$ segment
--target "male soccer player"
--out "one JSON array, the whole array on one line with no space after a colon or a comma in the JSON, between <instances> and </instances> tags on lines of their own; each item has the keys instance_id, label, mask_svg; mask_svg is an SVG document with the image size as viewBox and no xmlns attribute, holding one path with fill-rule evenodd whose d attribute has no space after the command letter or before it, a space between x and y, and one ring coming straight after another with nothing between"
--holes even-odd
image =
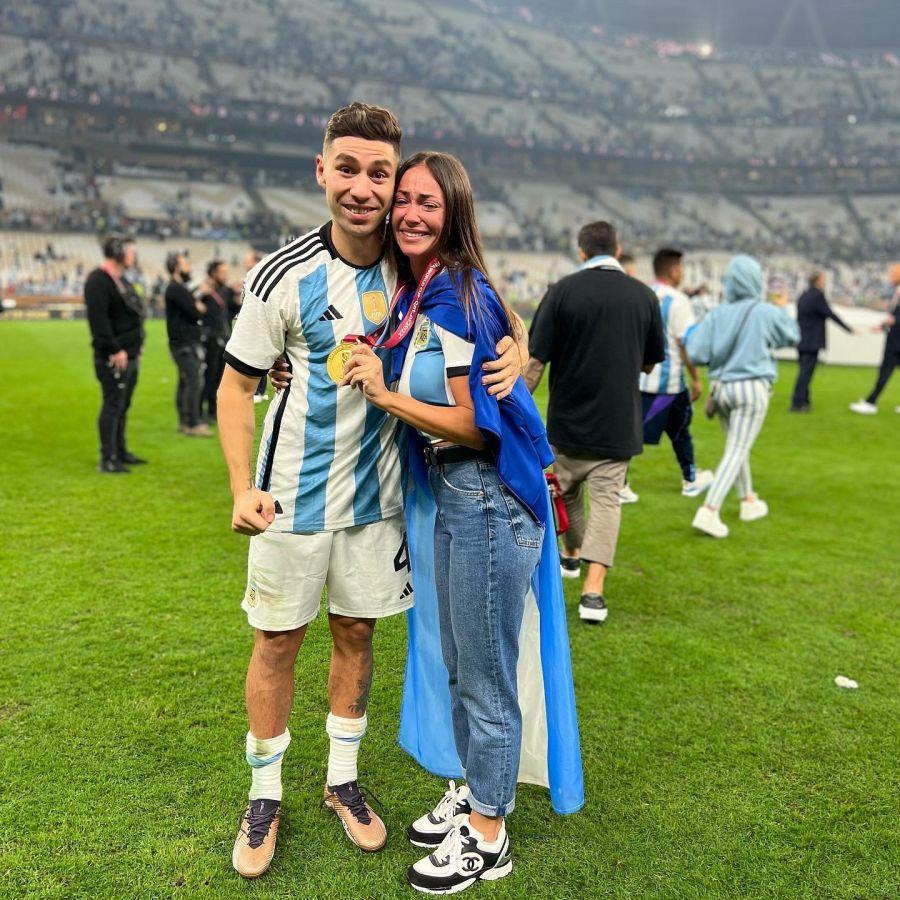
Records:
<instances>
[{"instance_id":1,"label":"male soccer player","mask_svg":"<svg viewBox=\"0 0 900 900\"><path fill-rule=\"evenodd\" d=\"M652 286L659 300L661 316L666 339L666 357L649 372L640 374L640 386L644 419L644 442L657 445L663 432L668 435L682 474L682 496L695 497L708 488L714 476L710 470L696 470L690 425L692 418L692 405L700 396L702 389L697 370L685 354L683 341L686 333L695 322L690 300L679 288L683 278L683 252L665 246L656 252L653 261L655 280ZM685 386L684 369L690 374L690 389Z\"/></svg>"},{"instance_id":2,"label":"male soccer player","mask_svg":"<svg viewBox=\"0 0 900 900\"><path fill-rule=\"evenodd\" d=\"M328 619L333 642L329 683L330 710L325 725L331 743L324 796L353 843L367 852L383 848L387 829L366 801L357 783L357 752L367 726L367 704L372 675L372 639L376 620L406 610L413 603L401 492L401 468L397 422L367 403L360 391L339 386L347 353L341 345L346 334L372 334L386 324L396 276L384 258L384 223L391 205L402 131L393 115L385 109L354 103L331 116L315 170L333 217L326 225L290 243L252 267L245 280L243 304L225 353L226 366L219 393L218 422L234 498L232 529L251 536L247 585L242 605L256 633L245 686L249 725L245 752L252 771L252 786L232 854L234 868L247 878L265 873L274 854L282 798L281 761L291 739L287 727L294 689L294 663L309 622L317 616L323 588L327 588ZM249 463L254 432L253 395L260 378L283 353L293 378L267 413L254 480ZM521 370L520 350L511 339L503 339L490 378L500 397L509 391Z\"/></svg>"}]
</instances>

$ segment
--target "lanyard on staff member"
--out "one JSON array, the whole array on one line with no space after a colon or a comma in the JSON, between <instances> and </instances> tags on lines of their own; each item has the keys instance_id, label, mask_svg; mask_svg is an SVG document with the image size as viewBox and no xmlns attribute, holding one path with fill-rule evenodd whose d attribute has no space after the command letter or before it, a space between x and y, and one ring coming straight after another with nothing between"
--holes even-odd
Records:
<instances>
[{"instance_id":1,"label":"lanyard on staff member","mask_svg":"<svg viewBox=\"0 0 900 900\"><path fill-rule=\"evenodd\" d=\"M396 329L382 344L378 342L388 327L395 311L399 300L405 289L405 285L398 285L393 296L384 324L370 335L347 334L339 345L332 350L327 359L326 370L335 383L339 383L343 376L343 369L350 357L354 344L365 344L374 349L391 350L403 341L409 333L417 319L423 295L433 277L443 268L443 264L437 256L430 260L418 284L409 307Z\"/></svg>"}]
</instances>

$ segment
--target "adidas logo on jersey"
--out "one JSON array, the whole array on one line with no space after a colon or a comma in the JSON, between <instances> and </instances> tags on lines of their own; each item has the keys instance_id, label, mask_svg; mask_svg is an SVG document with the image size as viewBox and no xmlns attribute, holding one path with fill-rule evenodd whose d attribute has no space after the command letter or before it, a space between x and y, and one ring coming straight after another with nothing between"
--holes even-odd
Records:
<instances>
[{"instance_id":1,"label":"adidas logo on jersey","mask_svg":"<svg viewBox=\"0 0 900 900\"><path fill-rule=\"evenodd\" d=\"M401 598L407 598L413 594L413 588L410 582L407 581L406 585L401 595Z\"/></svg>"},{"instance_id":2,"label":"adidas logo on jersey","mask_svg":"<svg viewBox=\"0 0 900 900\"><path fill-rule=\"evenodd\" d=\"M319 321L335 321L343 318L342 314L332 305L330 305L326 311L319 319Z\"/></svg>"}]
</instances>

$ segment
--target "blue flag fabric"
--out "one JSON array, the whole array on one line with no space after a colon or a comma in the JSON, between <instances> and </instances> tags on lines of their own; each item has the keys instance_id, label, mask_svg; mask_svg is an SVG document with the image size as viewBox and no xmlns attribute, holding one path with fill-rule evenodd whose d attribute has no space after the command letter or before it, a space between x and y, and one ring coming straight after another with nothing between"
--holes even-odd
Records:
<instances>
[{"instance_id":1,"label":"blue flag fabric","mask_svg":"<svg viewBox=\"0 0 900 900\"><path fill-rule=\"evenodd\" d=\"M481 363L495 357L495 345L506 330L506 316L498 298L482 275L476 281L482 315L466 317L459 301L460 279L445 270L435 277L422 297L422 312L440 326L476 344L469 380L477 424L485 435L502 480L546 526L540 563L534 571L520 636L518 683L523 722L523 738L519 780L549 786L552 806L560 814L576 813L584 804L584 786L565 608L551 506L543 470L553 459L540 416L523 382L517 383L510 397L498 403L481 384ZM420 436L408 428L410 477L406 497L407 526L416 604L408 614L408 653L398 743L426 769L445 778L461 778L462 768L453 740L447 672L441 654L433 553L435 503L429 487ZM393 373L398 378L409 338L394 351Z\"/></svg>"}]
</instances>

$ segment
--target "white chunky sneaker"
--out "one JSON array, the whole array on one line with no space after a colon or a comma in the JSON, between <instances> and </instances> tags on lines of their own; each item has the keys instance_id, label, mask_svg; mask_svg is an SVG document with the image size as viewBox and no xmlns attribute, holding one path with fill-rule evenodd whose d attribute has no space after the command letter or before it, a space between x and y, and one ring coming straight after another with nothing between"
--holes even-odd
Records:
<instances>
[{"instance_id":1,"label":"white chunky sneaker","mask_svg":"<svg viewBox=\"0 0 900 900\"><path fill-rule=\"evenodd\" d=\"M861 399L849 405L849 409L853 412L864 415L876 415L878 410L877 406L863 399Z\"/></svg>"},{"instance_id":2,"label":"white chunky sneaker","mask_svg":"<svg viewBox=\"0 0 900 900\"><path fill-rule=\"evenodd\" d=\"M618 493L620 505L636 503L639 501L639 495L636 494L627 483Z\"/></svg>"},{"instance_id":3,"label":"white chunky sneaker","mask_svg":"<svg viewBox=\"0 0 900 900\"><path fill-rule=\"evenodd\" d=\"M689 497L694 497L698 496L708 489L712 482L715 475L711 470L698 469L695 473L695 477L693 481L682 480L682 496Z\"/></svg>"},{"instance_id":4,"label":"white chunky sneaker","mask_svg":"<svg viewBox=\"0 0 900 900\"><path fill-rule=\"evenodd\" d=\"M454 819L452 828L443 841L433 852L410 867L407 872L407 880L416 891L432 894L449 894L463 891L480 881L493 881L504 877L512 871L510 846L504 822L501 826L497 840L489 843L473 828L467 815L460 815Z\"/></svg>"},{"instance_id":5,"label":"white chunky sneaker","mask_svg":"<svg viewBox=\"0 0 900 900\"><path fill-rule=\"evenodd\" d=\"M703 505L697 511L692 524L694 528L704 533L716 538L726 538L729 533L728 527L722 522L718 511Z\"/></svg>"},{"instance_id":6,"label":"white chunky sneaker","mask_svg":"<svg viewBox=\"0 0 900 900\"><path fill-rule=\"evenodd\" d=\"M741 501L740 506L740 517L741 521L748 522L763 518L768 515L769 510L767 503L759 498L749 501Z\"/></svg>"},{"instance_id":7,"label":"white chunky sneaker","mask_svg":"<svg viewBox=\"0 0 900 900\"><path fill-rule=\"evenodd\" d=\"M468 800L469 790L467 785L456 786L455 782L451 780L448 789L441 800L433 810L418 819L407 828L407 837L414 846L430 848L439 846L452 828L454 818L458 815L467 815L472 811Z\"/></svg>"}]
</instances>

